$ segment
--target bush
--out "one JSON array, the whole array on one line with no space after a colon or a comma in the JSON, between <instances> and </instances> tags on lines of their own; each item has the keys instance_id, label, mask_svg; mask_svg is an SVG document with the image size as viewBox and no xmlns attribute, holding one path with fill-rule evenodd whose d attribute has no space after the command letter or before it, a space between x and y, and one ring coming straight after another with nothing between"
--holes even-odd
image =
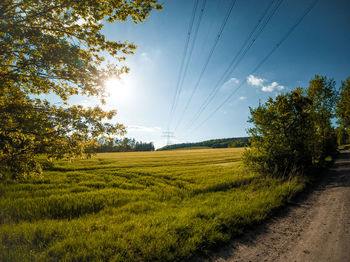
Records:
<instances>
[{"instance_id":1,"label":"bush","mask_svg":"<svg viewBox=\"0 0 350 262\"><path fill-rule=\"evenodd\" d=\"M336 133L331 124L331 120L335 115L334 113L337 100L337 93L335 87L335 82L324 77L315 76L305 93L300 87L289 93L283 95L279 95L274 99L270 98L264 105L260 105L255 109L250 108L251 116L249 122L253 123L254 127L249 129L251 148L245 152L243 157L245 164L259 172L274 176L285 176L295 174L305 173L305 170L317 166L323 166L326 158L335 154L337 150Z\"/></svg>"},{"instance_id":2,"label":"bush","mask_svg":"<svg viewBox=\"0 0 350 262\"><path fill-rule=\"evenodd\" d=\"M260 105L255 109L250 108L251 116L249 122L254 123L254 127L249 129L251 148L245 151L243 158L246 164L257 171L275 176L284 176L288 174L293 170L302 171L312 164L312 154L311 145L304 141L311 141L315 132L315 128L310 115L311 101L302 94L302 90L299 88L289 94L277 96L275 100L270 98L265 105Z\"/></svg>"}]
</instances>

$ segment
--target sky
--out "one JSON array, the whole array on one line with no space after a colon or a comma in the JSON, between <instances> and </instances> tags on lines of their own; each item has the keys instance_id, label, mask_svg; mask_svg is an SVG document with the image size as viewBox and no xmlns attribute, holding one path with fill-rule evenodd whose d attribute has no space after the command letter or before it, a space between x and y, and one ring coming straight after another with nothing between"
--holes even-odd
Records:
<instances>
[{"instance_id":1,"label":"sky","mask_svg":"<svg viewBox=\"0 0 350 262\"><path fill-rule=\"evenodd\" d=\"M127 40L139 46L133 55L128 56L123 64L131 68L130 73L121 76L121 80L105 83L111 95L107 100L106 109L116 109L118 113L114 121L124 124L127 128L127 137L146 142L154 142L156 148L166 145L167 139L163 134L167 131L173 132L171 143L192 142L220 138L247 136L249 108L258 106L259 102L263 103L270 97L293 90L297 87L307 87L310 80L317 74L333 78L337 82L337 86L350 75L350 0L319 0L300 23L295 25L315 0L285 0L278 5L279 0L207 0L202 12L203 1L199 0L191 32L189 29L196 0L162 0L164 10L151 12L150 16L144 23L135 24L130 21L111 24L106 23L103 32L108 40L121 41ZM248 38L264 13L268 9L267 15L272 14L271 18L265 17L266 25L255 38ZM239 52L247 39L250 46L232 71L227 71L231 62ZM87 106L93 104L95 100L82 97L74 97L71 102ZM217 92L199 116L197 112L216 87ZM202 13L202 17L195 40L196 25ZM233 7L224 27L222 25L233 3ZM188 49L185 48L189 36ZM274 6L278 8L272 13ZM218 36L221 28L223 32ZM277 47L282 38L282 43Z\"/></svg>"}]
</instances>

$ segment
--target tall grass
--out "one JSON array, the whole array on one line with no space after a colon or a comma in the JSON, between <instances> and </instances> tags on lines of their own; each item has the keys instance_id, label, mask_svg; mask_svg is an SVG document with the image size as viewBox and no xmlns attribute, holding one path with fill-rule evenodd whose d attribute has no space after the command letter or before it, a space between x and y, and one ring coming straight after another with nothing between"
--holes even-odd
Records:
<instances>
[{"instance_id":1,"label":"tall grass","mask_svg":"<svg viewBox=\"0 0 350 262\"><path fill-rule=\"evenodd\" d=\"M212 247L227 241L232 237L242 233L245 228L268 217L274 209L282 205L303 188L305 182L297 178L287 181L279 179L266 179L244 169L240 160L242 149L201 149L196 150L98 154L95 158L68 163L63 161L55 163L55 167L45 171L44 179L0 185L0 261L55 261L59 260L74 261L177 261L188 258L195 254L206 252Z\"/></svg>"}]
</instances>

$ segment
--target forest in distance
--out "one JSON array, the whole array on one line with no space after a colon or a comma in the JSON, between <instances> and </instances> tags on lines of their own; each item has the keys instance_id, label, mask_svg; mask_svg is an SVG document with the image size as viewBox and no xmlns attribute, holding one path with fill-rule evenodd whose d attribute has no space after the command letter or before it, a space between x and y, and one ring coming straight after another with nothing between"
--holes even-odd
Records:
<instances>
[{"instance_id":1,"label":"forest in distance","mask_svg":"<svg viewBox=\"0 0 350 262\"><path fill-rule=\"evenodd\" d=\"M136 151L134 152L141 151L154 151L155 149L153 142L147 142L137 141L133 138L129 138L125 137L124 138L120 138L110 139L109 140L102 138L98 141L99 146L93 149L92 150L97 153L108 152L131 152Z\"/></svg>"},{"instance_id":2,"label":"forest in distance","mask_svg":"<svg viewBox=\"0 0 350 262\"><path fill-rule=\"evenodd\" d=\"M117 152L150 151L154 151L155 149L153 142L147 142L137 141L133 138L123 137L125 138L117 138L109 140L101 138L98 142L99 145L100 146L92 150L97 153L108 152ZM212 139L207 141L188 143L172 144L156 149L160 151L163 150L203 148L222 148L241 147L245 147L249 145L249 137L238 137L236 138Z\"/></svg>"},{"instance_id":3,"label":"forest in distance","mask_svg":"<svg viewBox=\"0 0 350 262\"><path fill-rule=\"evenodd\" d=\"M213 139L200 142L187 143L173 144L164 146L156 150L169 150L187 148L199 147L218 148L222 148L241 147L245 147L249 145L249 138L247 137L236 137L232 138Z\"/></svg>"}]
</instances>

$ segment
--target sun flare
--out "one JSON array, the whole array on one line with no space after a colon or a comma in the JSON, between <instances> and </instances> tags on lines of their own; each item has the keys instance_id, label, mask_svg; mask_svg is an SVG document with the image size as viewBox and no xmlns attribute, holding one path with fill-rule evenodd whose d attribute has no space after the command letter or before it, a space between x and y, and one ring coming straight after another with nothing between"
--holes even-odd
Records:
<instances>
[{"instance_id":1,"label":"sun flare","mask_svg":"<svg viewBox=\"0 0 350 262\"><path fill-rule=\"evenodd\" d=\"M129 97L130 91L130 85L129 85L127 80L125 79L114 77L110 78L105 81L105 86L106 92L111 100L117 100L119 101L124 100Z\"/></svg>"},{"instance_id":2,"label":"sun flare","mask_svg":"<svg viewBox=\"0 0 350 262\"><path fill-rule=\"evenodd\" d=\"M117 77L113 77L108 79L105 82L105 86L106 92L110 95L112 95L112 93L115 93L117 89L119 89L120 84L121 86L120 79L116 78Z\"/></svg>"}]
</instances>

